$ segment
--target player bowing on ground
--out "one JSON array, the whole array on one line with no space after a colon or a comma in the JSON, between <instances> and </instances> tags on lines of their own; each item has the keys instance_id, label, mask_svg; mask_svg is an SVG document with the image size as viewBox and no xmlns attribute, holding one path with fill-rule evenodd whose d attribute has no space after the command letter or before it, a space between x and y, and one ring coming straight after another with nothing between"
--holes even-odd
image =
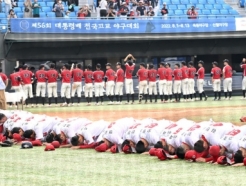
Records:
<instances>
[{"instance_id":1,"label":"player bowing on ground","mask_svg":"<svg viewBox=\"0 0 246 186\"><path fill-rule=\"evenodd\" d=\"M103 120L98 120L100 121L92 122L87 124L77 131L77 132L75 136L71 138L71 144L74 146L71 148L76 149L82 149L91 148L95 147L95 143L96 143L99 136L105 129L107 126L108 128L109 123Z\"/></svg>"},{"instance_id":2,"label":"player bowing on ground","mask_svg":"<svg viewBox=\"0 0 246 186\"><path fill-rule=\"evenodd\" d=\"M146 69L146 65L143 63L140 64L140 68L137 73L137 74L139 81L139 104L140 102L140 105L143 98L143 94L145 97L145 103L147 103L148 89L147 91L148 87L148 82L147 84L148 76L148 70Z\"/></svg>"},{"instance_id":3,"label":"player bowing on ground","mask_svg":"<svg viewBox=\"0 0 246 186\"><path fill-rule=\"evenodd\" d=\"M86 100L87 100L87 106L89 106L91 104L93 95L93 74L91 65L88 65L86 68L85 73L84 71L85 85L84 91Z\"/></svg>"},{"instance_id":4,"label":"player bowing on ground","mask_svg":"<svg viewBox=\"0 0 246 186\"><path fill-rule=\"evenodd\" d=\"M55 99L55 103L56 105L58 104L57 95L57 85L58 73L55 69L55 64L53 63L50 64L50 69L47 71L46 76L48 82L47 87L48 97L49 105L47 106L51 106L51 101L52 95Z\"/></svg>"},{"instance_id":5,"label":"player bowing on ground","mask_svg":"<svg viewBox=\"0 0 246 186\"><path fill-rule=\"evenodd\" d=\"M61 93L61 97L63 100L63 104L62 102L61 106L69 106L70 102L71 94L70 96L71 88L71 73L69 69L69 65L67 64L63 65L63 66L61 70L61 74L58 75L62 78Z\"/></svg>"},{"instance_id":6,"label":"player bowing on ground","mask_svg":"<svg viewBox=\"0 0 246 186\"><path fill-rule=\"evenodd\" d=\"M223 80L224 78L223 85L225 97L225 100L231 100L232 98L231 99L232 93L232 69L230 65L229 66L229 61L230 60L226 59L222 62L224 62L223 75ZM229 98L226 96L228 96L227 93L228 92L229 94Z\"/></svg>"},{"instance_id":7,"label":"player bowing on ground","mask_svg":"<svg viewBox=\"0 0 246 186\"><path fill-rule=\"evenodd\" d=\"M206 102L207 98L207 95L205 93L203 88L204 84L205 70L203 66L204 64L204 62L200 60L198 63L199 68L196 74L197 76L197 88L199 93L200 99L201 102L202 100L202 96L204 96Z\"/></svg>"},{"instance_id":8,"label":"player bowing on ground","mask_svg":"<svg viewBox=\"0 0 246 186\"><path fill-rule=\"evenodd\" d=\"M179 64L175 64L174 68L175 68L173 72L174 80L173 88L173 92L175 97L175 102L180 102L181 96L181 84L182 72L180 68L180 65Z\"/></svg>"},{"instance_id":9,"label":"player bowing on ground","mask_svg":"<svg viewBox=\"0 0 246 186\"><path fill-rule=\"evenodd\" d=\"M246 60L244 57L240 66L243 70L243 77L242 84L243 98L241 99L245 99L246 97L246 90L245 92L246 88Z\"/></svg>"},{"instance_id":10,"label":"player bowing on ground","mask_svg":"<svg viewBox=\"0 0 246 186\"><path fill-rule=\"evenodd\" d=\"M99 97L102 105L103 102L104 90L103 86L104 88L103 80L104 76L104 72L101 70L101 66L102 65L98 64L96 66L96 71L93 72L94 85L95 91L96 105L99 105Z\"/></svg>"},{"instance_id":11,"label":"player bowing on ground","mask_svg":"<svg viewBox=\"0 0 246 186\"><path fill-rule=\"evenodd\" d=\"M107 63L106 66L107 71L106 71L105 75L105 79L106 95L108 96L109 100L110 100L109 105L112 105L113 104L114 94L115 78L115 71L111 68L111 64L109 63Z\"/></svg>"},{"instance_id":12,"label":"player bowing on ground","mask_svg":"<svg viewBox=\"0 0 246 186\"><path fill-rule=\"evenodd\" d=\"M75 92L76 94L77 92L77 96L78 102L77 100L77 105L79 105L81 101L82 84L82 80L83 74L82 66L81 64L77 64L75 69L71 69L71 71L73 79L72 89L71 96L72 106L74 103Z\"/></svg>"},{"instance_id":13,"label":"player bowing on ground","mask_svg":"<svg viewBox=\"0 0 246 186\"><path fill-rule=\"evenodd\" d=\"M123 92L124 75L124 72L122 68L121 67L121 63L119 62L117 62L116 67L117 68L116 75L116 81L115 90L116 102L117 100L116 104L122 104Z\"/></svg>"},{"instance_id":14,"label":"player bowing on ground","mask_svg":"<svg viewBox=\"0 0 246 186\"><path fill-rule=\"evenodd\" d=\"M214 62L212 63L213 67L211 71L211 79L213 84L214 96L215 96L214 98L215 102L216 100L220 100L221 98L221 78L220 80L222 73L222 72L220 68L218 67L218 63L216 62ZM218 95L218 99L217 97Z\"/></svg>"},{"instance_id":15,"label":"player bowing on ground","mask_svg":"<svg viewBox=\"0 0 246 186\"><path fill-rule=\"evenodd\" d=\"M190 96L191 101L193 101L193 94L194 96L195 101L196 99L195 85L195 81L194 80L196 72L196 67L195 69L193 61L191 61L189 62L189 66L188 81L188 92Z\"/></svg>"},{"instance_id":16,"label":"player bowing on ground","mask_svg":"<svg viewBox=\"0 0 246 186\"><path fill-rule=\"evenodd\" d=\"M41 65L40 64L39 69L36 73L35 76L37 80L36 93L36 107L38 107L38 103L40 98L42 98L42 103L43 107L45 104L45 100L46 86L46 73L44 66L45 65Z\"/></svg>"},{"instance_id":17,"label":"player bowing on ground","mask_svg":"<svg viewBox=\"0 0 246 186\"><path fill-rule=\"evenodd\" d=\"M159 77L159 93L161 100L162 103L163 101L163 96L164 94L165 102L169 99L168 98L167 89L166 70L164 62L161 62L160 65L160 69L159 67L157 73Z\"/></svg>"},{"instance_id":18,"label":"player bowing on ground","mask_svg":"<svg viewBox=\"0 0 246 186\"><path fill-rule=\"evenodd\" d=\"M148 69L149 69L148 72L149 88L148 86L149 90L149 93L150 103L152 103L152 94L154 94L155 98L155 103L157 103L157 85L156 83L157 71L158 70L154 69L154 65L153 64L149 64Z\"/></svg>"},{"instance_id":19,"label":"player bowing on ground","mask_svg":"<svg viewBox=\"0 0 246 186\"><path fill-rule=\"evenodd\" d=\"M132 97L132 102L131 102L133 105L134 101L134 92L133 85L134 87L133 82L132 75L134 71L135 67L135 65L134 61L137 60L131 55L133 54L128 54L124 60L125 64L125 89L127 97L127 101L126 104L129 104L130 100L130 94Z\"/></svg>"}]
</instances>

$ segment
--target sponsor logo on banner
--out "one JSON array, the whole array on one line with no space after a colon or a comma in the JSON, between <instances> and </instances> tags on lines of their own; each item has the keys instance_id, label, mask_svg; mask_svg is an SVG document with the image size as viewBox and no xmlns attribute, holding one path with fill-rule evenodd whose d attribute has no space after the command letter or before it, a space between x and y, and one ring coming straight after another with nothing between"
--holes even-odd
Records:
<instances>
[{"instance_id":1,"label":"sponsor logo on banner","mask_svg":"<svg viewBox=\"0 0 246 186\"><path fill-rule=\"evenodd\" d=\"M235 21L236 31L245 31L246 29L246 18L235 18Z\"/></svg>"}]
</instances>

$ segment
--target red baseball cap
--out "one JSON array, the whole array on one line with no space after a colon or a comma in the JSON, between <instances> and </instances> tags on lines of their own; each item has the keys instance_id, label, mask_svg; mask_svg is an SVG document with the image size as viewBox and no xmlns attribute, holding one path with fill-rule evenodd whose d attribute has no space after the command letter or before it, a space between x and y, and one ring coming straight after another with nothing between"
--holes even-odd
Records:
<instances>
[{"instance_id":1,"label":"red baseball cap","mask_svg":"<svg viewBox=\"0 0 246 186\"><path fill-rule=\"evenodd\" d=\"M219 158L218 156L217 163L221 165L227 164L227 160L225 156L220 156Z\"/></svg>"},{"instance_id":2,"label":"red baseball cap","mask_svg":"<svg viewBox=\"0 0 246 186\"><path fill-rule=\"evenodd\" d=\"M185 155L185 160L191 160L195 161L197 157L197 152L194 150L190 150L186 152Z\"/></svg>"},{"instance_id":3,"label":"red baseball cap","mask_svg":"<svg viewBox=\"0 0 246 186\"><path fill-rule=\"evenodd\" d=\"M58 141L54 141L51 143L54 147L55 148L59 148L60 147L60 143Z\"/></svg>"},{"instance_id":4,"label":"red baseball cap","mask_svg":"<svg viewBox=\"0 0 246 186\"><path fill-rule=\"evenodd\" d=\"M13 133L13 139L18 142L22 141L22 138L20 134L15 133L14 135Z\"/></svg>"},{"instance_id":5,"label":"red baseball cap","mask_svg":"<svg viewBox=\"0 0 246 186\"><path fill-rule=\"evenodd\" d=\"M244 165L245 167L246 165L246 159L245 157L243 161Z\"/></svg>"},{"instance_id":6,"label":"red baseball cap","mask_svg":"<svg viewBox=\"0 0 246 186\"><path fill-rule=\"evenodd\" d=\"M216 145L212 146L209 148L209 153L213 158L213 162L216 162L219 156L220 152L220 146Z\"/></svg>"},{"instance_id":7,"label":"red baseball cap","mask_svg":"<svg viewBox=\"0 0 246 186\"><path fill-rule=\"evenodd\" d=\"M151 148L149 151L150 156L156 156L156 151L159 149L155 148Z\"/></svg>"},{"instance_id":8,"label":"red baseball cap","mask_svg":"<svg viewBox=\"0 0 246 186\"><path fill-rule=\"evenodd\" d=\"M94 149L99 152L104 152L109 148L106 143L103 143L101 144Z\"/></svg>"},{"instance_id":9,"label":"red baseball cap","mask_svg":"<svg viewBox=\"0 0 246 186\"><path fill-rule=\"evenodd\" d=\"M55 149L53 145L49 144L47 144L44 150L47 151L54 151Z\"/></svg>"},{"instance_id":10,"label":"red baseball cap","mask_svg":"<svg viewBox=\"0 0 246 186\"><path fill-rule=\"evenodd\" d=\"M34 140L36 141L31 141L32 145L35 146L42 146L42 144L40 140Z\"/></svg>"},{"instance_id":11,"label":"red baseball cap","mask_svg":"<svg viewBox=\"0 0 246 186\"><path fill-rule=\"evenodd\" d=\"M167 159L167 157L165 151L162 149L157 149L156 154L159 160L160 159L162 161Z\"/></svg>"},{"instance_id":12,"label":"red baseball cap","mask_svg":"<svg viewBox=\"0 0 246 186\"><path fill-rule=\"evenodd\" d=\"M121 150L126 154L132 153L131 152L131 147L128 145L124 145L123 149Z\"/></svg>"},{"instance_id":13,"label":"red baseball cap","mask_svg":"<svg viewBox=\"0 0 246 186\"><path fill-rule=\"evenodd\" d=\"M118 151L117 145L116 144L114 145L110 148L110 150L112 153L117 153Z\"/></svg>"}]
</instances>

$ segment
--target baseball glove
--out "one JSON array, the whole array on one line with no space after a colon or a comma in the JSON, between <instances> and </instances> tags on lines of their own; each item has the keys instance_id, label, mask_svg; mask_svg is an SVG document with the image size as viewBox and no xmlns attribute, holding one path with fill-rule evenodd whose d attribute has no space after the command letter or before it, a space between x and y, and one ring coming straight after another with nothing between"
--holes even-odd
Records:
<instances>
[{"instance_id":1,"label":"baseball glove","mask_svg":"<svg viewBox=\"0 0 246 186\"><path fill-rule=\"evenodd\" d=\"M14 144L12 142L5 140L7 141L5 141L1 143L0 142L1 147L10 147Z\"/></svg>"}]
</instances>

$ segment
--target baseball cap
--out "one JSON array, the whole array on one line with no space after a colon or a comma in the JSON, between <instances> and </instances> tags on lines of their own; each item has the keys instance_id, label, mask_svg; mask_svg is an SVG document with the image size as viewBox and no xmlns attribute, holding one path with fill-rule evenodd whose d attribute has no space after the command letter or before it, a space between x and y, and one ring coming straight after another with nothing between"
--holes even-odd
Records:
<instances>
[{"instance_id":1,"label":"baseball cap","mask_svg":"<svg viewBox=\"0 0 246 186\"><path fill-rule=\"evenodd\" d=\"M228 59L224 59L223 62L229 62L229 60Z\"/></svg>"},{"instance_id":2,"label":"baseball cap","mask_svg":"<svg viewBox=\"0 0 246 186\"><path fill-rule=\"evenodd\" d=\"M21 147L21 149L24 149L33 148L33 146L31 142L22 142Z\"/></svg>"},{"instance_id":3,"label":"baseball cap","mask_svg":"<svg viewBox=\"0 0 246 186\"><path fill-rule=\"evenodd\" d=\"M213 162L216 162L219 156L220 150L220 146L216 145L212 146L209 148L209 153L213 158Z\"/></svg>"},{"instance_id":4,"label":"baseball cap","mask_svg":"<svg viewBox=\"0 0 246 186\"><path fill-rule=\"evenodd\" d=\"M203 64L205 63L201 60L197 63L199 64Z\"/></svg>"},{"instance_id":5,"label":"baseball cap","mask_svg":"<svg viewBox=\"0 0 246 186\"><path fill-rule=\"evenodd\" d=\"M155 148L151 148L149 151L150 156L156 156L156 151L159 149Z\"/></svg>"},{"instance_id":6,"label":"baseball cap","mask_svg":"<svg viewBox=\"0 0 246 186\"><path fill-rule=\"evenodd\" d=\"M221 165L227 164L227 161L226 156L221 156L217 159L217 163Z\"/></svg>"},{"instance_id":7,"label":"baseball cap","mask_svg":"<svg viewBox=\"0 0 246 186\"><path fill-rule=\"evenodd\" d=\"M197 157L197 154L195 150L190 150L186 152L185 155L185 160L191 160L195 161Z\"/></svg>"},{"instance_id":8,"label":"baseball cap","mask_svg":"<svg viewBox=\"0 0 246 186\"><path fill-rule=\"evenodd\" d=\"M245 157L243 161L244 165L245 167L246 165L246 159Z\"/></svg>"},{"instance_id":9,"label":"baseball cap","mask_svg":"<svg viewBox=\"0 0 246 186\"><path fill-rule=\"evenodd\" d=\"M109 148L106 143L103 143L101 144L94 149L99 152L104 152Z\"/></svg>"},{"instance_id":10,"label":"baseball cap","mask_svg":"<svg viewBox=\"0 0 246 186\"><path fill-rule=\"evenodd\" d=\"M35 140L31 142L33 146L42 146L42 144L40 140Z\"/></svg>"},{"instance_id":11,"label":"baseball cap","mask_svg":"<svg viewBox=\"0 0 246 186\"><path fill-rule=\"evenodd\" d=\"M58 141L54 141L51 143L54 147L55 148L59 148L60 147L60 143Z\"/></svg>"},{"instance_id":12,"label":"baseball cap","mask_svg":"<svg viewBox=\"0 0 246 186\"><path fill-rule=\"evenodd\" d=\"M218 62L215 61L211 64L218 66Z\"/></svg>"},{"instance_id":13,"label":"baseball cap","mask_svg":"<svg viewBox=\"0 0 246 186\"><path fill-rule=\"evenodd\" d=\"M117 153L118 151L117 145L116 144L114 145L110 148L110 150L112 153Z\"/></svg>"},{"instance_id":14,"label":"baseball cap","mask_svg":"<svg viewBox=\"0 0 246 186\"><path fill-rule=\"evenodd\" d=\"M117 62L116 65L121 65L121 63L119 62Z\"/></svg>"},{"instance_id":15,"label":"baseball cap","mask_svg":"<svg viewBox=\"0 0 246 186\"><path fill-rule=\"evenodd\" d=\"M124 145L124 148L123 146L122 151L126 154L128 154L132 152L130 145L126 145L128 144Z\"/></svg>"},{"instance_id":16,"label":"baseball cap","mask_svg":"<svg viewBox=\"0 0 246 186\"><path fill-rule=\"evenodd\" d=\"M54 146L50 144L47 144L44 150L47 151L51 151L55 150Z\"/></svg>"},{"instance_id":17,"label":"baseball cap","mask_svg":"<svg viewBox=\"0 0 246 186\"><path fill-rule=\"evenodd\" d=\"M107 63L106 66L111 66L111 63Z\"/></svg>"},{"instance_id":18,"label":"baseball cap","mask_svg":"<svg viewBox=\"0 0 246 186\"><path fill-rule=\"evenodd\" d=\"M159 159L162 161L167 159L167 157L165 151L163 149L159 149L156 151L156 155L158 158Z\"/></svg>"},{"instance_id":19,"label":"baseball cap","mask_svg":"<svg viewBox=\"0 0 246 186\"><path fill-rule=\"evenodd\" d=\"M16 133L13 134L13 139L18 142L22 141L22 138L20 134Z\"/></svg>"}]
</instances>

